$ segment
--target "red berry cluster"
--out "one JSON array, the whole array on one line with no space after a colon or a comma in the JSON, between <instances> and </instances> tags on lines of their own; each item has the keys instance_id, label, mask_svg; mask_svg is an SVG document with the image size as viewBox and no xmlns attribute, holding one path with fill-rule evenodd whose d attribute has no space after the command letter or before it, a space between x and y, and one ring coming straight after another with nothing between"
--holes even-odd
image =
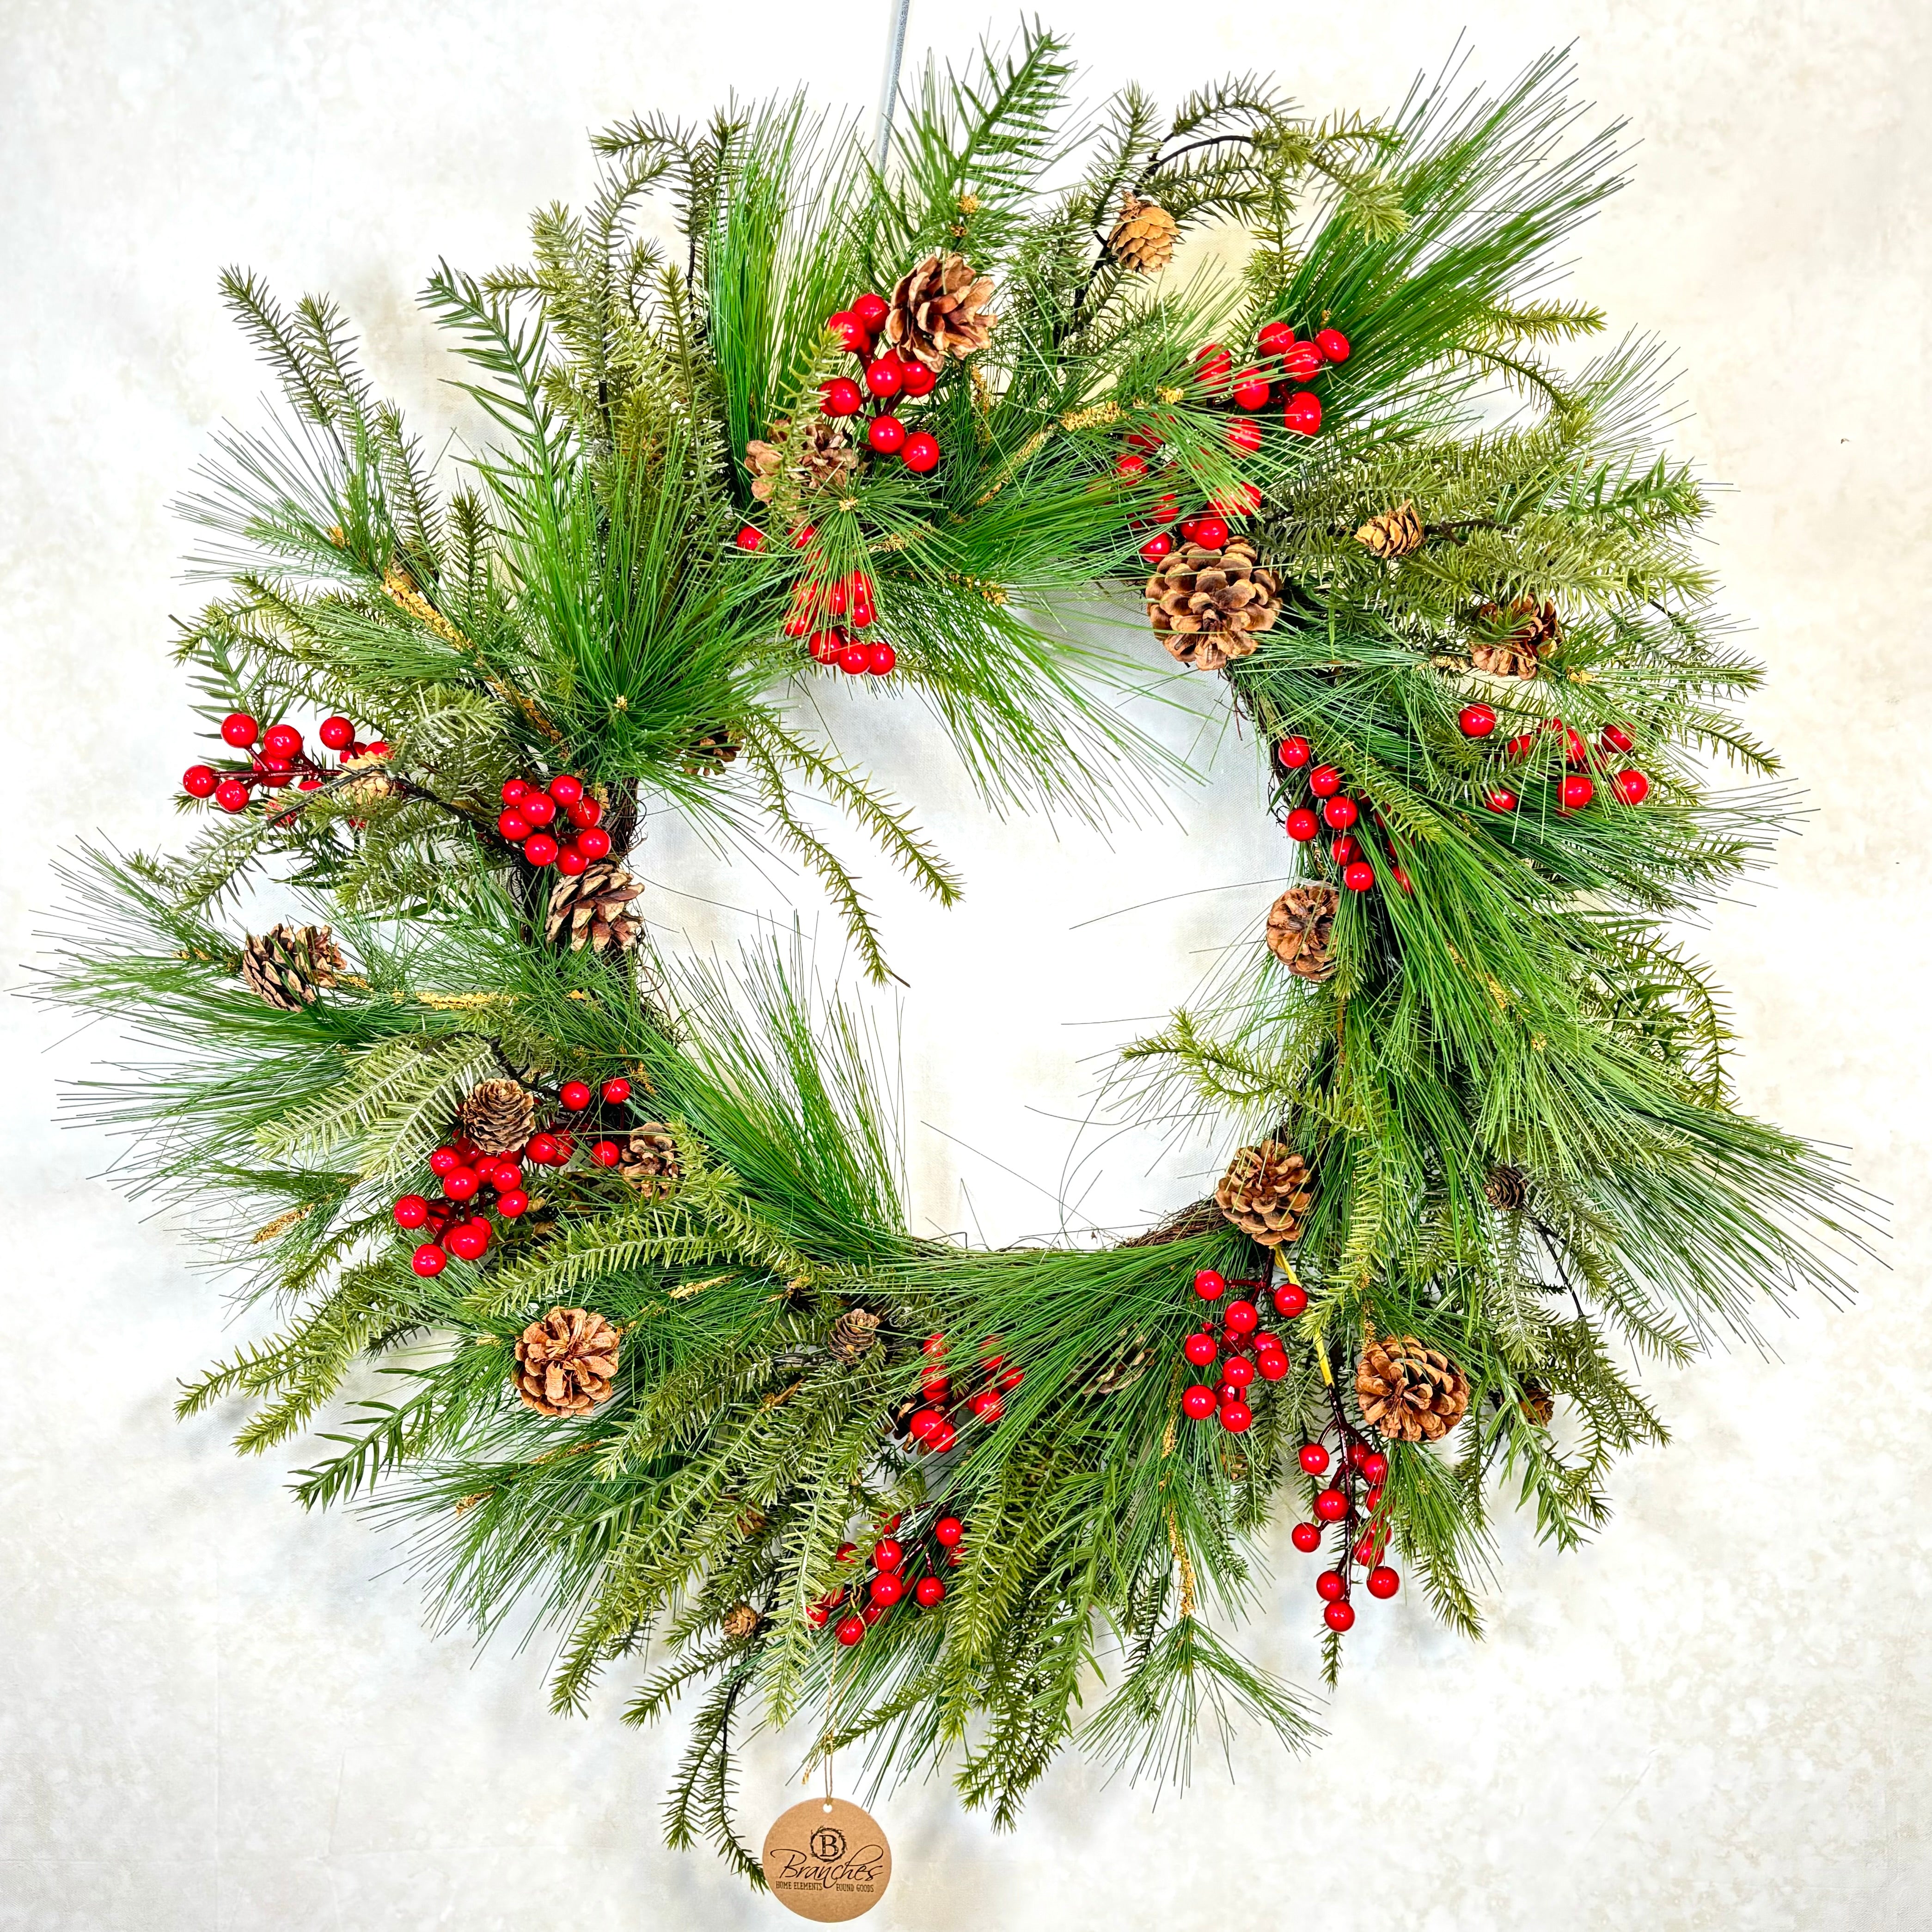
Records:
<instances>
[{"instance_id":1,"label":"red berry cluster","mask_svg":"<svg viewBox=\"0 0 1932 1932\"><path fill-rule=\"evenodd\" d=\"M1287 392L1282 420L1287 430L1310 437L1321 428L1321 399L1311 390L1298 386L1316 378L1329 364L1346 361L1351 350L1341 332L1324 327L1310 340L1298 340L1292 325L1278 321L1268 323L1258 333L1257 362L1236 372L1229 352L1218 344L1207 344L1195 356L1196 380L1216 399L1240 412L1229 420L1225 436L1237 455L1252 455L1262 447L1264 428L1256 414ZM1250 516L1260 506L1261 491L1252 482L1244 482L1234 493L1179 522L1180 541L1220 549L1228 539L1228 519ZM1142 430L1127 437L1131 448L1115 460L1115 473L1124 482L1137 483L1151 476L1149 460L1161 447L1160 437ZM1162 526L1142 543L1139 554L1151 565L1172 553L1176 539ZM1165 526L1176 521L1179 500L1168 494L1157 500L1144 521Z\"/></svg>"},{"instance_id":2,"label":"red berry cluster","mask_svg":"<svg viewBox=\"0 0 1932 1932\"><path fill-rule=\"evenodd\" d=\"M870 404L875 410L866 428L866 443L877 454L897 457L907 469L922 476L935 469L941 458L939 443L927 429L909 427L895 410L898 399L918 400L931 394L938 380L935 373L918 360L903 358L891 347L875 356L876 338L890 312L886 302L869 291L828 319L826 326L861 362L861 380L838 376L821 384L823 412L833 418L854 418Z\"/></svg>"},{"instance_id":3,"label":"red berry cluster","mask_svg":"<svg viewBox=\"0 0 1932 1932\"><path fill-rule=\"evenodd\" d=\"M494 1212L506 1222L520 1217L530 1206L523 1166L565 1167L575 1152L576 1137L568 1131L546 1126L532 1132L521 1148L506 1153L485 1154L468 1138L458 1135L430 1154L427 1166L441 1184L441 1196L434 1198L412 1192L395 1201L392 1214L398 1227L408 1232L426 1232L428 1238L415 1250L411 1262L416 1274L428 1279L440 1274L452 1256L473 1262L489 1248L494 1231L487 1217L473 1209L487 1186L494 1195ZM630 1098L631 1084L622 1076L604 1081L597 1095L580 1080L564 1082L556 1096L561 1108L569 1113L585 1114L598 1098L604 1108L620 1109ZM589 1158L596 1166L614 1167L622 1158L622 1148L616 1141L600 1137L590 1149Z\"/></svg>"},{"instance_id":4,"label":"red berry cluster","mask_svg":"<svg viewBox=\"0 0 1932 1932\"><path fill-rule=\"evenodd\" d=\"M1388 1539L1386 1524L1376 1520L1390 1465L1388 1457L1338 1418L1336 1425L1343 1459L1333 1479L1316 1493L1313 1506L1316 1520L1296 1524L1291 1540L1305 1554L1318 1550L1327 1528L1334 1528L1340 1541L1341 1559L1318 1577L1316 1587L1328 1627L1339 1633L1349 1630L1355 1618L1351 1595L1352 1566L1366 1570L1365 1586L1372 1597L1384 1599L1394 1596L1400 1586L1399 1573L1382 1561ZM1312 1480L1328 1474L1334 1458L1323 1440L1306 1442L1299 1451L1300 1466Z\"/></svg>"},{"instance_id":5,"label":"red berry cluster","mask_svg":"<svg viewBox=\"0 0 1932 1932\"><path fill-rule=\"evenodd\" d=\"M1341 884L1350 891L1364 893L1375 888L1378 878L1353 831L1369 806L1344 792L1342 773L1334 765L1315 764L1309 740L1292 734L1280 740L1276 753L1280 764L1290 774L1306 771L1307 800L1288 808L1283 821L1288 837L1299 843L1312 843L1319 838L1324 827L1336 834L1329 847L1329 856L1339 872ZM1402 867L1391 862L1390 876L1405 893L1412 889ZM1299 796L1299 779L1292 781L1293 795Z\"/></svg>"},{"instance_id":6,"label":"red berry cluster","mask_svg":"<svg viewBox=\"0 0 1932 1932\"><path fill-rule=\"evenodd\" d=\"M854 637L853 632L868 629L877 620L875 592L872 578L865 572L856 572L831 580L808 577L794 588L790 609L783 627L786 636L806 638L807 651L815 662L836 666L849 675L886 675L896 668L896 657L892 645L881 639L868 641ZM813 552L817 528L808 523L794 535L794 548Z\"/></svg>"},{"instance_id":7,"label":"red berry cluster","mask_svg":"<svg viewBox=\"0 0 1932 1932\"><path fill-rule=\"evenodd\" d=\"M572 876L582 874L591 862L608 856L612 843L609 833L601 826L602 807L577 776L564 773L545 782L518 778L507 781L500 789L503 808L496 821L496 831L508 843L520 847L525 861L539 868L555 863L560 872ZM574 831L567 843L560 844L551 827Z\"/></svg>"},{"instance_id":8,"label":"red berry cluster","mask_svg":"<svg viewBox=\"0 0 1932 1932\"><path fill-rule=\"evenodd\" d=\"M1022 1384L1024 1372L1018 1366L1006 1366L997 1337L989 1340L982 1352L979 1364L980 1386L962 1399L946 1366L947 1346L944 1334L930 1334L920 1346L926 1364L920 1388L922 1406L913 1413L906 1424L908 1435L926 1452L943 1454L955 1446L958 1428L970 1420L991 1425L1004 1414L1003 1395Z\"/></svg>"},{"instance_id":9,"label":"red berry cluster","mask_svg":"<svg viewBox=\"0 0 1932 1932\"><path fill-rule=\"evenodd\" d=\"M1186 1388L1180 1400L1184 1414L1198 1421L1216 1415L1223 1429L1236 1435L1248 1430L1254 1419L1248 1394L1258 1376L1267 1382L1280 1381L1289 1371L1285 1348L1277 1336L1260 1329L1260 1313L1252 1300L1238 1298L1222 1309L1221 1334L1206 1327L1186 1338L1183 1351L1186 1361L1196 1370L1212 1372L1222 1355L1218 1372ZM1218 1302L1230 1286L1260 1291L1265 1284L1252 1280L1230 1282L1216 1270L1203 1269L1194 1276L1194 1292L1205 1302ZM1308 1300L1304 1290L1290 1282L1276 1290L1274 1300L1277 1312L1290 1318L1304 1311Z\"/></svg>"},{"instance_id":10,"label":"red berry cluster","mask_svg":"<svg viewBox=\"0 0 1932 1932\"><path fill-rule=\"evenodd\" d=\"M278 722L263 732L256 718L245 712L229 713L220 726L220 735L229 746L250 754L248 765L191 765L183 775L182 788L191 797L213 800L223 809L235 814L247 809L256 786L268 791L294 784L302 790L315 790L345 767L347 760L364 755L387 758L391 748L385 741L358 742L352 722L340 715L327 717L316 729L322 746L340 754L344 764L331 766L306 754L302 733L292 724Z\"/></svg>"},{"instance_id":11,"label":"red berry cluster","mask_svg":"<svg viewBox=\"0 0 1932 1932\"><path fill-rule=\"evenodd\" d=\"M1616 724L1604 728L1594 748L1560 717L1549 718L1537 730L1508 739L1504 748L1511 760L1525 762L1535 752L1543 734L1562 734L1566 770L1558 783L1556 801L1559 811L1570 813L1589 806L1596 795L1596 782L1589 776L1588 767L1604 772L1631 752L1634 742L1629 732ZM1652 782L1642 770L1630 765L1613 770L1609 781L1612 789L1626 806L1640 806L1648 795ZM1465 736L1481 740L1492 736L1498 727L1498 715L1492 706L1479 703L1463 706L1458 716L1459 727ZM1506 787L1495 785L1485 789L1485 802L1491 811L1503 814L1516 811L1520 802L1517 794Z\"/></svg>"},{"instance_id":12,"label":"red berry cluster","mask_svg":"<svg viewBox=\"0 0 1932 1932\"><path fill-rule=\"evenodd\" d=\"M854 1594L862 1607L841 1618L833 1630L838 1643L849 1647L862 1641L866 1630L908 1595L922 1608L935 1608L946 1596L945 1584L936 1573L924 1568L924 1553L908 1549L897 1538L904 1519L896 1514L881 1525L882 1532L872 1549L862 1595ZM931 1526L934 1564L940 1550L955 1566L961 1561L964 1527L958 1517L942 1515ZM808 1621L821 1628L847 1601L848 1589L842 1586L816 1599L806 1610ZM856 1546L849 1542L839 1546L836 1560L850 1564L857 1558Z\"/></svg>"}]
</instances>

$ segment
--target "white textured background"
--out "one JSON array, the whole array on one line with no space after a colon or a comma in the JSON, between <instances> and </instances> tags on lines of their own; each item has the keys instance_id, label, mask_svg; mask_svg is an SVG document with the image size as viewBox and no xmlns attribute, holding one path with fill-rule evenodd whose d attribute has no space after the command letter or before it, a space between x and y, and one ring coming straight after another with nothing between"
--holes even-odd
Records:
<instances>
[{"instance_id":1,"label":"white textured background","mask_svg":"<svg viewBox=\"0 0 1932 1932\"><path fill-rule=\"evenodd\" d=\"M1580 287L1618 325L1654 326L1682 346L1688 439L1736 493L1714 535L1733 603L1756 627L1774 680L1751 722L1786 753L1815 806L1774 882L1716 919L1706 944L1737 1003L1748 1102L1792 1126L1846 1145L1859 1173L1898 1205L1888 1269L1868 1268L1851 1312L1809 1309L1778 1335L1778 1359L1735 1356L1658 1382L1675 1449L1638 1456L1615 1484L1618 1514L1598 1545L1562 1559L1508 1535L1490 1636L1472 1648L1436 1629L1408 1595L1359 1624L1324 1752L1292 1762L1250 1736L1232 1785L1210 1765L1192 1792L1150 1810L1069 1762L1044 1786L1017 1836L998 1838L937 1789L904 1793L886 1807L898 1875L872 1923L1128 1928L1907 1928L1928 1924L1928 1317L1918 1186L1926 1166L1928 39L1919 2L1467 6L1474 74L1507 80L1522 59L1575 36L1583 86L1641 140L1636 186L1587 232ZM280 1488L296 1455L243 1465L228 1454L221 1418L178 1428L169 1414L176 1379L235 1339L187 1250L96 1178L109 1150L48 1124L86 1045L10 1002L6 1026L6 1366L0 1376L0 1925L38 1932L721 1926L780 1922L780 1909L746 1895L708 1857L663 1851L655 1828L674 1739L544 1716L542 1652L433 1640L409 1581L362 1524L301 1517ZM700 114L801 78L818 94L869 106L884 12L419 0L6 0L0 82L0 598L7 660L6 969L16 985L54 850L80 826L152 842L167 834L168 792L189 758L181 694L165 658L182 533L164 511L223 416L250 416L262 381L214 301L220 265L245 262L285 293L326 287L368 331L377 376L424 422L440 407L428 335L410 297L439 254L478 269L514 256L526 210L581 196L587 130L632 108ZM1082 1058L1184 991L1264 895L1236 892L1082 928L1095 914L1192 886L1262 878L1274 856L1238 751L1214 791L1178 800L1179 823L1112 838L991 823L929 758L917 714L875 704L857 740L937 829L973 885L951 915L884 892L904 1004L912 1157L921 1212L1000 1240L1049 1226L1056 1211L982 1155L1057 1184L1088 1076ZM1391 105L1417 66L1448 52L1450 16L1416 0L1360 8L1160 8L1066 0L1096 87L1137 74L1172 95L1228 67L1273 67L1310 104ZM1290 1676L1312 1678L1314 1616L1305 1561L1283 1548L1264 1654ZM1183 1197L1186 1184L1124 1160L1103 1175L1090 1210L1118 1220ZM665 840L652 874L749 907L776 905L748 873L723 878ZM753 1839L787 1797L775 1754L754 1768L742 1814ZM748 925L691 906L694 934L734 940ZM932 0L914 10L915 48L941 30Z\"/></svg>"}]
</instances>

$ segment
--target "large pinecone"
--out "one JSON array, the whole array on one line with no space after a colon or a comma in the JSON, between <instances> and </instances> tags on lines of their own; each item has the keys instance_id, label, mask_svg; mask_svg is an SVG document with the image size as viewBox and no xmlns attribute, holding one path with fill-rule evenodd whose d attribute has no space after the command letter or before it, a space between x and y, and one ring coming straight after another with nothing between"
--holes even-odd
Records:
<instances>
[{"instance_id":1,"label":"large pinecone","mask_svg":"<svg viewBox=\"0 0 1932 1932\"><path fill-rule=\"evenodd\" d=\"M506 1155L521 1148L535 1129L536 1096L514 1079L495 1078L481 1082L461 1103L458 1117L466 1135L483 1154Z\"/></svg>"},{"instance_id":2,"label":"large pinecone","mask_svg":"<svg viewBox=\"0 0 1932 1932\"><path fill-rule=\"evenodd\" d=\"M262 937L247 936L239 968L240 977L266 1004L284 1012L296 1012L314 1003L320 990L332 987L346 968L345 958L333 942L330 927L291 926L280 922Z\"/></svg>"},{"instance_id":3,"label":"large pinecone","mask_svg":"<svg viewBox=\"0 0 1932 1932\"><path fill-rule=\"evenodd\" d=\"M682 1167L674 1137L667 1125L653 1121L633 1128L617 1170L623 1179L648 1197L674 1194L682 1179Z\"/></svg>"},{"instance_id":4,"label":"large pinecone","mask_svg":"<svg viewBox=\"0 0 1932 1932\"><path fill-rule=\"evenodd\" d=\"M1300 1155L1280 1143L1268 1141L1239 1150L1216 1189L1215 1199L1223 1215L1258 1244L1271 1247L1296 1240L1313 1193L1309 1167Z\"/></svg>"},{"instance_id":5,"label":"large pinecone","mask_svg":"<svg viewBox=\"0 0 1932 1932\"><path fill-rule=\"evenodd\" d=\"M1156 273L1167 268L1172 259L1180 224L1167 209L1153 202L1143 200L1129 190L1124 193L1120 214L1107 242L1111 252L1129 269L1142 273Z\"/></svg>"},{"instance_id":6,"label":"large pinecone","mask_svg":"<svg viewBox=\"0 0 1932 1932\"><path fill-rule=\"evenodd\" d=\"M1471 646L1471 661L1475 670L1495 675L1532 680L1538 675L1541 660L1552 654L1562 643L1562 631L1553 602L1546 601L1540 606L1532 597L1514 600L1506 611L1492 602L1482 604L1478 614L1483 632Z\"/></svg>"},{"instance_id":7,"label":"large pinecone","mask_svg":"<svg viewBox=\"0 0 1932 1932\"><path fill-rule=\"evenodd\" d=\"M838 1318L830 1333L827 1345L830 1352L839 1362L848 1366L855 1364L872 1346L880 1325L880 1318L866 1309L856 1306L847 1309Z\"/></svg>"},{"instance_id":8,"label":"large pinecone","mask_svg":"<svg viewBox=\"0 0 1932 1932\"><path fill-rule=\"evenodd\" d=\"M1222 550L1185 542L1166 558L1148 580L1145 592L1148 615L1156 634L1175 658L1192 668L1212 671L1256 651L1258 634L1273 628L1282 609L1280 583L1275 572L1258 566L1255 547L1247 538L1235 537Z\"/></svg>"},{"instance_id":9,"label":"large pinecone","mask_svg":"<svg viewBox=\"0 0 1932 1932\"><path fill-rule=\"evenodd\" d=\"M584 1414L610 1397L620 1359L620 1332L599 1313L579 1308L556 1307L525 1329L515 1346L517 1392L524 1404L549 1417Z\"/></svg>"},{"instance_id":10,"label":"large pinecone","mask_svg":"<svg viewBox=\"0 0 1932 1932\"><path fill-rule=\"evenodd\" d=\"M1312 981L1324 981L1334 972L1336 963L1330 950L1333 923L1340 903L1340 894L1333 886L1317 884L1291 887L1274 903L1268 918L1267 940L1270 950L1297 975Z\"/></svg>"},{"instance_id":11,"label":"large pinecone","mask_svg":"<svg viewBox=\"0 0 1932 1932\"><path fill-rule=\"evenodd\" d=\"M588 946L598 951L632 950L638 943L643 931L642 918L628 909L644 889L643 882L630 875L614 858L593 860L580 875L556 874L552 880L546 934L553 944L566 939L572 950Z\"/></svg>"},{"instance_id":12,"label":"large pinecone","mask_svg":"<svg viewBox=\"0 0 1932 1932\"><path fill-rule=\"evenodd\" d=\"M936 372L943 368L948 356L962 358L986 346L998 318L984 308L993 292L992 278L977 275L962 256L950 254L931 255L902 278L894 290L884 326L885 339L903 357L915 358Z\"/></svg>"},{"instance_id":13,"label":"large pinecone","mask_svg":"<svg viewBox=\"0 0 1932 1932\"><path fill-rule=\"evenodd\" d=\"M1372 518L1357 530L1354 539L1378 557L1397 559L1419 548L1425 539L1425 528L1412 501L1406 501L1401 505Z\"/></svg>"},{"instance_id":14,"label":"large pinecone","mask_svg":"<svg viewBox=\"0 0 1932 1932\"><path fill-rule=\"evenodd\" d=\"M1358 1367L1355 1388L1364 1420L1386 1437L1404 1442L1439 1439L1456 1426L1467 1410L1470 1394L1466 1376L1448 1357L1413 1336L1387 1337L1368 1342Z\"/></svg>"},{"instance_id":15,"label":"large pinecone","mask_svg":"<svg viewBox=\"0 0 1932 1932\"><path fill-rule=\"evenodd\" d=\"M770 501L788 476L800 495L836 485L857 469L860 453L850 443L843 422L824 418L812 423L788 447L788 425L777 424L773 433L782 440L776 443L754 439L746 445L746 463L752 476L751 493L758 501Z\"/></svg>"}]
</instances>

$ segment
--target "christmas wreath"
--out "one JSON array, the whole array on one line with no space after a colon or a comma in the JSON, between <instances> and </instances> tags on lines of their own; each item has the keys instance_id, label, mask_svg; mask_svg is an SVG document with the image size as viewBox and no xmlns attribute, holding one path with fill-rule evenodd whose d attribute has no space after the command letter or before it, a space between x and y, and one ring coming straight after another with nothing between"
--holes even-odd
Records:
<instances>
[{"instance_id":1,"label":"christmas wreath","mask_svg":"<svg viewBox=\"0 0 1932 1932\"><path fill-rule=\"evenodd\" d=\"M1501 1493L1566 1546L1601 1523L1612 1460L1664 1434L1630 1358L1687 1359L1772 1299L1839 1286L1858 1202L1827 1157L1732 1105L1721 1004L1670 928L1762 855L1792 806L1735 711L1759 672L1730 643L1695 542L1706 488L1658 445L1667 370L1647 340L1559 361L1602 317L1551 292L1553 259L1621 179L1617 132L1585 130L1556 57L1492 98L1448 76L1383 120L1308 121L1252 78L1160 112L1137 88L1080 112L1063 43L1040 31L908 89L880 158L798 101L610 129L595 202L537 216L530 265L428 284L491 434L448 481L362 371L340 311L230 273L225 295L286 392L270 428L223 435L186 506L218 592L178 639L218 749L183 779L196 834L178 856L88 851L48 993L146 1037L146 1059L78 1090L79 1111L134 1138L121 1169L215 1240L242 1294L286 1319L186 1389L182 1412L244 1401L240 1447L259 1453L309 1429L364 1364L389 1390L338 1412L295 1490L305 1507L358 1502L409 1531L443 1619L556 1627L555 1706L579 1709L606 1665L650 1648L627 1719L694 1698L668 1830L760 1872L730 1816L735 1750L748 1731L797 1720L808 1758L860 1744L883 1784L940 1765L1003 1823L1066 1742L1138 1774L1180 1775L1198 1726L1244 1714L1301 1742L1308 1702L1233 1647L1276 1516L1313 1557L1329 1678L1363 1604L1415 1580L1438 1615L1472 1634ZM904 808L854 768L810 701L822 680L918 699L993 806L1097 815L1159 762L1117 700L1154 671L1209 688L1260 749L1285 845L1281 890L1190 1007L1126 1050L1112 1093L1137 1118L1214 1126L1228 1163L1213 1196L1115 1244L979 1250L908 1231L891 1094L865 1018L779 944L730 973L660 956L634 858L656 814L814 871L874 978L888 969L860 881L814 807L828 802L942 902L958 884ZM1115 624L1118 651L1076 641L1073 610Z\"/></svg>"}]
</instances>

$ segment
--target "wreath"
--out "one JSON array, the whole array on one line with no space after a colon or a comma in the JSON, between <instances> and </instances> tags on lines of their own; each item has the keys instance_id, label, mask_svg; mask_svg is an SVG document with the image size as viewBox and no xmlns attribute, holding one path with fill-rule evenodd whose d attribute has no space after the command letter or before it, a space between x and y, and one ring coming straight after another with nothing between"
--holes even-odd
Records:
<instances>
[{"instance_id":1,"label":"wreath","mask_svg":"<svg viewBox=\"0 0 1932 1932\"><path fill-rule=\"evenodd\" d=\"M1665 1435L1631 1358L1682 1360L1803 1288L1834 1289L1862 1226L1856 1194L1826 1155L1732 1105L1722 1004L1672 928L1762 856L1792 806L1736 710L1760 674L1732 644L1696 542L1706 486L1665 452L1666 358L1637 338L1573 368L1552 354L1604 318L1552 292L1552 261L1622 178L1617 133L1584 130L1555 56L1492 98L1447 75L1383 120L1300 118L1270 83L1232 80L1162 116L1138 88L1078 112L1064 44L1040 30L909 88L881 160L798 100L606 131L596 200L536 217L529 265L427 285L489 435L464 462L439 465L362 373L342 313L230 272L224 293L286 394L268 427L220 435L184 506L217 592L178 640L217 749L183 778L195 836L177 856L86 850L48 994L146 1038L148 1057L79 1088L77 1110L134 1138L118 1172L190 1218L279 1328L190 1384L181 1411L245 1402L238 1446L261 1453L333 1418L293 1486L304 1507L356 1502L407 1528L443 1620L554 1627L560 1712L634 1652L632 1723L694 1696L668 1828L760 1874L731 1816L736 1750L748 1732L796 1722L808 1760L861 1744L881 1785L940 1766L1003 1824L1066 1743L1136 1774L1182 1775L1198 1726L1244 1714L1302 1744L1310 1702L1234 1647L1277 1517L1311 1559L1328 1682L1359 1613L1414 1579L1438 1616L1473 1636L1499 1496L1566 1546L1601 1524L1612 1459ZM1283 844L1282 889L1186 1010L1125 1051L1112 1092L1131 1117L1214 1132L1227 1164L1212 1196L1112 1244L979 1250L908 1232L891 1089L865 1014L779 943L728 970L660 952L635 860L658 814L817 874L876 980L886 950L827 803L942 902L960 886L929 841L839 748L825 687L920 700L989 805L1099 818L1160 766L1120 697L1190 676L1258 747ZM251 933L229 912L244 888L280 916ZM388 1394L328 1407L373 1363ZM1078 641L1072 616L1106 618L1119 648Z\"/></svg>"}]
</instances>

